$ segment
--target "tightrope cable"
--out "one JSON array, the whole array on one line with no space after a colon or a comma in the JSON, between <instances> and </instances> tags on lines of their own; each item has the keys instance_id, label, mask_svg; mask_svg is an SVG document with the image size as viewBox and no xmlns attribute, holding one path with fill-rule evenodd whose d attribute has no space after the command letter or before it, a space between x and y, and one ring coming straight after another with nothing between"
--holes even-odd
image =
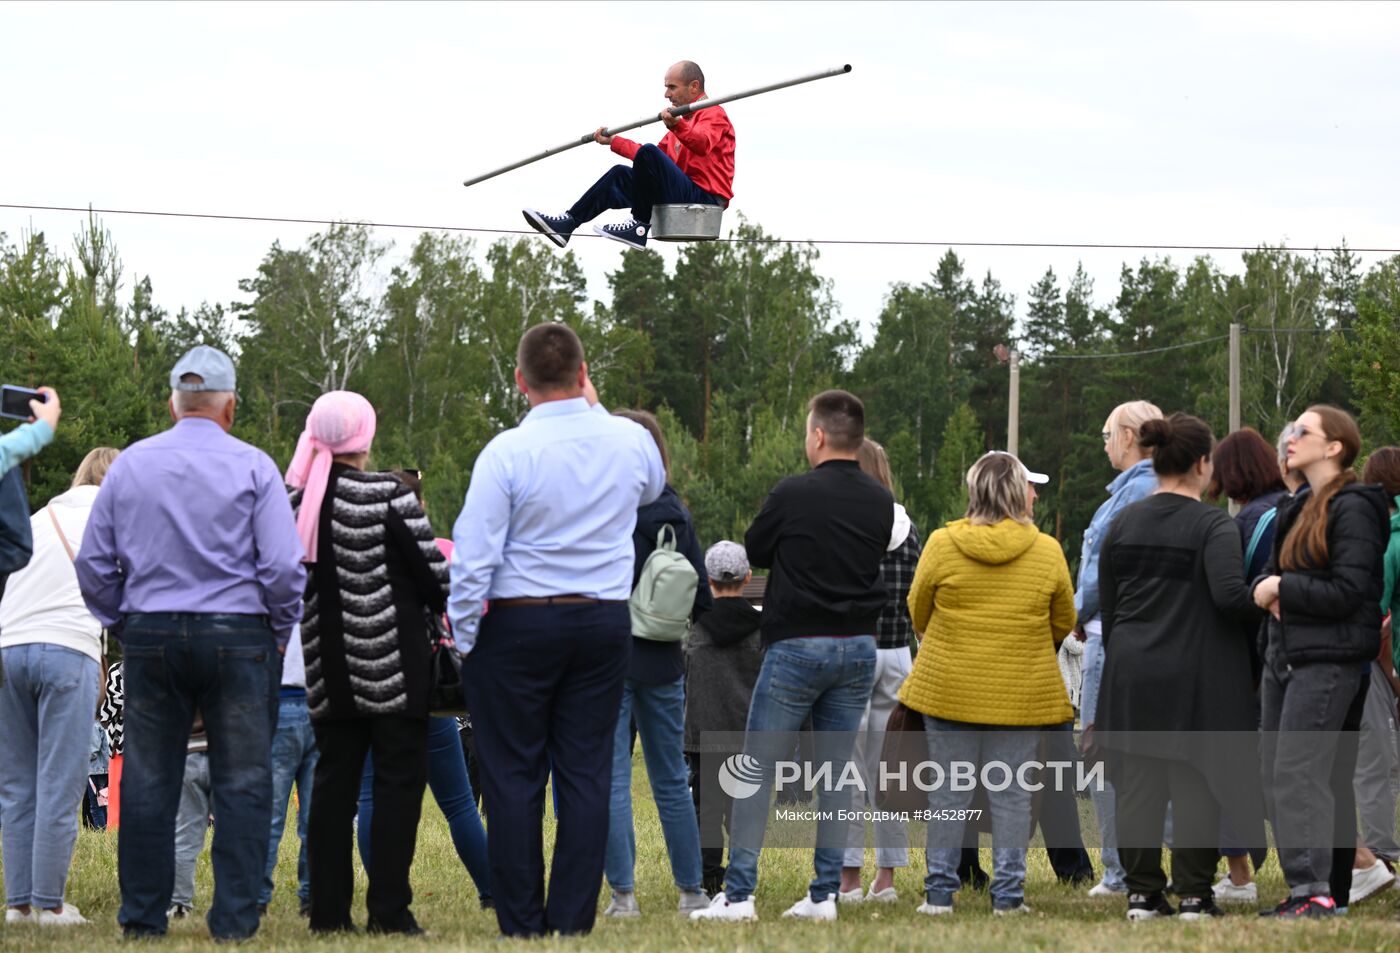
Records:
<instances>
[{"instance_id":1,"label":"tightrope cable","mask_svg":"<svg viewBox=\"0 0 1400 953\"><path fill-rule=\"evenodd\" d=\"M771 244L991 248L1027 248L1160 251L1256 251L1261 245L1218 244L1071 242L908 240L890 239L834 239L744 238L730 237L713 240L733 244ZM354 224L372 228L530 236L539 234L532 229L387 222L355 221L345 219L152 210L0 203L0 208L35 211L75 212L110 215L121 215L285 224L320 225ZM1347 249L1352 252L1374 254L1400 254L1400 248L1359 247ZM604 236L585 234L584 238L600 238Z\"/></svg>"}]
</instances>

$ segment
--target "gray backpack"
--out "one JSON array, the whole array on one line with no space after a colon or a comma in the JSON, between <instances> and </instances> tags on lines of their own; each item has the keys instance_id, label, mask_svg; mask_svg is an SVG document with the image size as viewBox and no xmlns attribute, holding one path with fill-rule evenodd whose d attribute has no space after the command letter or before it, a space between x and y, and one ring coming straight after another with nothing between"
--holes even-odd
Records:
<instances>
[{"instance_id":1,"label":"gray backpack","mask_svg":"<svg viewBox=\"0 0 1400 953\"><path fill-rule=\"evenodd\" d=\"M686 636L699 581L698 574L687 558L678 552L675 531L671 524L664 524L658 532L656 547L644 562L638 582L629 599L632 631L633 636L659 642L679 642Z\"/></svg>"}]
</instances>

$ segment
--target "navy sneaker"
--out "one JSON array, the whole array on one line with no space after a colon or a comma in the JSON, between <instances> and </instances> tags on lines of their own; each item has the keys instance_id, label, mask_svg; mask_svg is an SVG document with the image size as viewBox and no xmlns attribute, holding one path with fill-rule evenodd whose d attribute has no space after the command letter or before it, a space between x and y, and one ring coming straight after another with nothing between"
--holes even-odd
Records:
<instances>
[{"instance_id":1,"label":"navy sneaker","mask_svg":"<svg viewBox=\"0 0 1400 953\"><path fill-rule=\"evenodd\" d=\"M1310 897L1290 897L1271 910L1261 912L1260 916L1284 919L1307 919L1328 918L1336 915L1337 909L1335 902L1331 896L1314 896Z\"/></svg>"},{"instance_id":2,"label":"navy sneaker","mask_svg":"<svg viewBox=\"0 0 1400 953\"><path fill-rule=\"evenodd\" d=\"M627 221L617 224L602 226L594 226L594 231L598 234L638 249L646 248L647 236L650 226L630 217Z\"/></svg>"},{"instance_id":3,"label":"navy sneaker","mask_svg":"<svg viewBox=\"0 0 1400 953\"><path fill-rule=\"evenodd\" d=\"M548 215L532 209L523 209L523 216L529 224L561 249L566 246L573 232L579 224L572 216L567 213L558 216Z\"/></svg>"}]
</instances>

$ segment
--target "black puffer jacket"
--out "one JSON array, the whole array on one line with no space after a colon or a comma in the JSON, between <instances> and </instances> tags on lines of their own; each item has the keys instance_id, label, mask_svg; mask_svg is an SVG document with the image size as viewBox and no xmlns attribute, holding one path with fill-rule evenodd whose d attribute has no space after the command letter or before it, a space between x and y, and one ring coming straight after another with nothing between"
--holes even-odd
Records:
<instances>
[{"instance_id":1,"label":"black puffer jacket","mask_svg":"<svg viewBox=\"0 0 1400 953\"><path fill-rule=\"evenodd\" d=\"M1379 603L1383 585L1383 555L1389 535L1389 511L1384 492L1377 486L1354 483L1344 486L1328 503L1327 533L1328 559L1324 567L1279 571L1281 547L1311 494L1307 489L1280 504L1272 553L1264 575L1280 575L1281 620L1268 625L1268 651L1280 653L1283 661L1290 665L1324 662L1337 663L1361 663L1375 658L1380 648L1381 613Z\"/></svg>"}]
</instances>

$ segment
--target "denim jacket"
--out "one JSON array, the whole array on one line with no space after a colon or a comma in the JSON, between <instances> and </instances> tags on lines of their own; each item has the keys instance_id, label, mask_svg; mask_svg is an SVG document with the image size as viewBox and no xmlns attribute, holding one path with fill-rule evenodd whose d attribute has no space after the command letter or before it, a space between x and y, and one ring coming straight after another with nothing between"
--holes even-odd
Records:
<instances>
[{"instance_id":1,"label":"denim jacket","mask_svg":"<svg viewBox=\"0 0 1400 953\"><path fill-rule=\"evenodd\" d=\"M1097 510L1083 536L1075 598L1075 604L1080 625L1100 615L1099 582L1099 560L1103 541L1114 519L1125 507L1150 495L1157 488L1157 478L1150 459L1143 459L1121 473L1106 487L1109 497Z\"/></svg>"}]
</instances>

